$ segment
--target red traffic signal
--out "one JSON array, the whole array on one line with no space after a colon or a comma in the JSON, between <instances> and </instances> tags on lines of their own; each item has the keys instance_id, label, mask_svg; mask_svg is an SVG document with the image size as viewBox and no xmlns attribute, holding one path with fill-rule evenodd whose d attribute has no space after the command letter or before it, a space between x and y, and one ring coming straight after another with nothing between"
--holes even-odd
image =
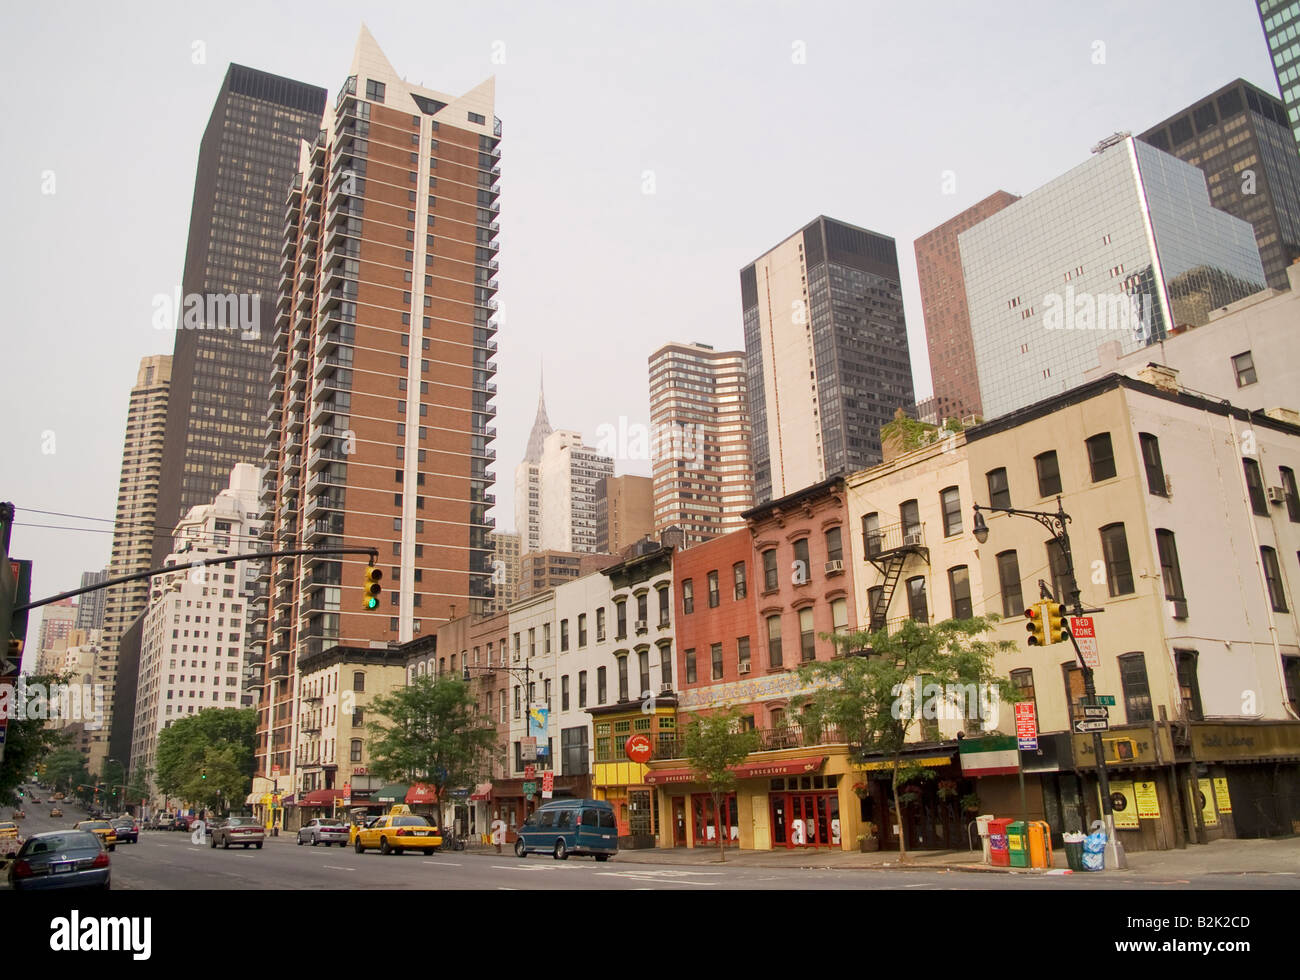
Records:
<instances>
[{"instance_id":1,"label":"red traffic signal","mask_svg":"<svg viewBox=\"0 0 1300 980\"><path fill-rule=\"evenodd\" d=\"M1026 629L1029 634L1028 641L1028 646L1045 646L1045 638L1042 603L1026 609L1024 613L1027 620Z\"/></svg>"}]
</instances>

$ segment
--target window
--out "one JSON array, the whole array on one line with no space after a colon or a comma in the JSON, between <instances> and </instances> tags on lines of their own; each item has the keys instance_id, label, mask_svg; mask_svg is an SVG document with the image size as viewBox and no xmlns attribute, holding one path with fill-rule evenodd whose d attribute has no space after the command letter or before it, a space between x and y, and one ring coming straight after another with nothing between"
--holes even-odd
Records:
<instances>
[{"instance_id":1,"label":"window","mask_svg":"<svg viewBox=\"0 0 1300 980\"><path fill-rule=\"evenodd\" d=\"M1286 601L1283 581L1275 550L1270 547L1261 547L1260 552L1263 565L1272 609L1276 612L1285 613L1289 611Z\"/></svg>"},{"instance_id":2,"label":"window","mask_svg":"<svg viewBox=\"0 0 1300 980\"><path fill-rule=\"evenodd\" d=\"M607 702L607 668L602 666L597 669L597 704L602 705Z\"/></svg>"},{"instance_id":3,"label":"window","mask_svg":"<svg viewBox=\"0 0 1300 980\"><path fill-rule=\"evenodd\" d=\"M1024 608L1017 554L1014 549L997 554L997 563L1004 616L1009 618L1023 616Z\"/></svg>"},{"instance_id":4,"label":"window","mask_svg":"<svg viewBox=\"0 0 1300 980\"><path fill-rule=\"evenodd\" d=\"M354 672L353 689L354 692L364 692L365 688L365 673L360 671Z\"/></svg>"},{"instance_id":5,"label":"window","mask_svg":"<svg viewBox=\"0 0 1300 980\"><path fill-rule=\"evenodd\" d=\"M963 528L962 521L959 489L955 486L941 490L941 506L943 515L944 533L946 537L961 533Z\"/></svg>"},{"instance_id":6,"label":"window","mask_svg":"<svg viewBox=\"0 0 1300 980\"><path fill-rule=\"evenodd\" d=\"M843 634L848 633L847 599L842 598L831 600L832 625L834 634Z\"/></svg>"},{"instance_id":7,"label":"window","mask_svg":"<svg viewBox=\"0 0 1300 980\"><path fill-rule=\"evenodd\" d=\"M636 596L637 612L637 621L641 624L648 624L648 592L643 592ZM638 632L643 632L646 626L637 626Z\"/></svg>"},{"instance_id":8,"label":"window","mask_svg":"<svg viewBox=\"0 0 1300 980\"><path fill-rule=\"evenodd\" d=\"M485 117L481 114L473 112L467 112L467 117L469 122L477 124L485 124Z\"/></svg>"},{"instance_id":9,"label":"window","mask_svg":"<svg viewBox=\"0 0 1300 980\"><path fill-rule=\"evenodd\" d=\"M738 663L745 665L750 664L750 640L748 636L738 638L737 642L738 658Z\"/></svg>"},{"instance_id":10,"label":"window","mask_svg":"<svg viewBox=\"0 0 1300 980\"><path fill-rule=\"evenodd\" d=\"M1286 690L1285 695L1293 710L1300 714L1300 657L1294 656L1283 656L1284 675Z\"/></svg>"},{"instance_id":11,"label":"window","mask_svg":"<svg viewBox=\"0 0 1300 980\"><path fill-rule=\"evenodd\" d=\"M531 627L528 631L528 654L530 658L536 656L536 629Z\"/></svg>"},{"instance_id":12,"label":"window","mask_svg":"<svg viewBox=\"0 0 1300 980\"><path fill-rule=\"evenodd\" d=\"M807 607L799 611L800 640L801 660L805 662L816 659L816 649L815 645L816 637L814 626L814 613L812 607Z\"/></svg>"},{"instance_id":13,"label":"window","mask_svg":"<svg viewBox=\"0 0 1300 980\"><path fill-rule=\"evenodd\" d=\"M707 576L708 592L708 604L709 608L717 608L720 603L720 597L718 571L714 570L709 572Z\"/></svg>"},{"instance_id":14,"label":"window","mask_svg":"<svg viewBox=\"0 0 1300 980\"><path fill-rule=\"evenodd\" d=\"M710 655L711 661L711 679L718 680L722 679L723 673L722 643L715 643L711 645Z\"/></svg>"},{"instance_id":15,"label":"window","mask_svg":"<svg viewBox=\"0 0 1300 980\"><path fill-rule=\"evenodd\" d=\"M566 652L569 648L569 624L567 618L560 621L560 648L561 652Z\"/></svg>"},{"instance_id":16,"label":"window","mask_svg":"<svg viewBox=\"0 0 1300 980\"><path fill-rule=\"evenodd\" d=\"M687 683L697 683L697 672L696 653L693 648L685 650L686 680Z\"/></svg>"},{"instance_id":17,"label":"window","mask_svg":"<svg viewBox=\"0 0 1300 980\"><path fill-rule=\"evenodd\" d=\"M1102 546L1106 565L1108 591L1111 597L1135 593L1135 588L1124 527L1123 523L1115 523L1101 529Z\"/></svg>"},{"instance_id":18,"label":"window","mask_svg":"<svg viewBox=\"0 0 1300 980\"><path fill-rule=\"evenodd\" d=\"M773 668L780 668L783 664L781 637L781 615L769 615L766 620L768 640L769 666Z\"/></svg>"},{"instance_id":19,"label":"window","mask_svg":"<svg viewBox=\"0 0 1300 980\"><path fill-rule=\"evenodd\" d=\"M1076 663L1070 662L1062 664L1063 677L1067 699L1067 705L1072 722L1080 717L1079 700L1086 695L1086 687L1082 669Z\"/></svg>"},{"instance_id":20,"label":"window","mask_svg":"<svg viewBox=\"0 0 1300 980\"><path fill-rule=\"evenodd\" d=\"M626 601L616 602L616 639L624 639L627 635L627 626Z\"/></svg>"},{"instance_id":21,"label":"window","mask_svg":"<svg viewBox=\"0 0 1300 980\"><path fill-rule=\"evenodd\" d=\"M801 584L807 583L811 577L810 573L809 540L805 537L793 542L793 552L795 564L795 584Z\"/></svg>"},{"instance_id":22,"label":"window","mask_svg":"<svg viewBox=\"0 0 1300 980\"><path fill-rule=\"evenodd\" d=\"M1174 532L1164 529L1157 529L1156 534L1165 592L1165 598L1171 600L1185 600L1177 552Z\"/></svg>"},{"instance_id":23,"label":"window","mask_svg":"<svg viewBox=\"0 0 1300 980\"><path fill-rule=\"evenodd\" d=\"M1049 451L1035 457L1039 494L1043 498L1059 495L1062 491L1057 452Z\"/></svg>"},{"instance_id":24,"label":"window","mask_svg":"<svg viewBox=\"0 0 1300 980\"><path fill-rule=\"evenodd\" d=\"M912 620L921 623L928 623L929 619L926 595L926 584L924 576L916 576L907 581L909 608L909 615Z\"/></svg>"},{"instance_id":25,"label":"window","mask_svg":"<svg viewBox=\"0 0 1300 980\"><path fill-rule=\"evenodd\" d=\"M561 710L568 712L570 705L570 679L568 674L561 677Z\"/></svg>"},{"instance_id":26,"label":"window","mask_svg":"<svg viewBox=\"0 0 1300 980\"><path fill-rule=\"evenodd\" d=\"M1238 388L1243 387L1256 383L1257 379L1251 350L1231 357L1232 363Z\"/></svg>"},{"instance_id":27,"label":"window","mask_svg":"<svg viewBox=\"0 0 1300 980\"><path fill-rule=\"evenodd\" d=\"M1287 467L1280 467L1280 475L1285 495L1288 517L1291 522L1300 522L1300 496L1297 492L1297 486L1294 471Z\"/></svg>"},{"instance_id":28,"label":"window","mask_svg":"<svg viewBox=\"0 0 1300 980\"><path fill-rule=\"evenodd\" d=\"M733 567L734 598L738 601L747 597L746 566L744 562L737 562Z\"/></svg>"},{"instance_id":29,"label":"window","mask_svg":"<svg viewBox=\"0 0 1300 980\"><path fill-rule=\"evenodd\" d=\"M1166 484L1159 447L1158 439L1155 435L1148 433L1140 433L1139 438L1142 457L1145 470L1149 495L1167 496Z\"/></svg>"},{"instance_id":30,"label":"window","mask_svg":"<svg viewBox=\"0 0 1300 980\"><path fill-rule=\"evenodd\" d=\"M581 648L585 647L587 643L587 614L579 614L578 621L578 647Z\"/></svg>"},{"instance_id":31,"label":"window","mask_svg":"<svg viewBox=\"0 0 1300 980\"><path fill-rule=\"evenodd\" d=\"M662 644L659 646L661 677L661 683L664 688L671 689L673 681L673 660L671 646L670 644Z\"/></svg>"},{"instance_id":32,"label":"window","mask_svg":"<svg viewBox=\"0 0 1300 980\"><path fill-rule=\"evenodd\" d=\"M566 775L586 774L588 770L589 751L588 736L588 727L585 725L561 730L561 772Z\"/></svg>"},{"instance_id":33,"label":"window","mask_svg":"<svg viewBox=\"0 0 1300 980\"><path fill-rule=\"evenodd\" d=\"M1021 668L1011 671L1010 678L1014 691L1014 698L1016 702L1032 702L1035 707L1035 716L1037 712L1036 696L1032 668Z\"/></svg>"},{"instance_id":34,"label":"window","mask_svg":"<svg viewBox=\"0 0 1300 980\"><path fill-rule=\"evenodd\" d=\"M355 708L353 712L352 723L352 727L357 728L365 727L364 714L364 708Z\"/></svg>"},{"instance_id":35,"label":"window","mask_svg":"<svg viewBox=\"0 0 1300 980\"><path fill-rule=\"evenodd\" d=\"M948 577L952 606L952 618L961 620L973 618L973 614L968 567L962 565L953 567L948 570Z\"/></svg>"},{"instance_id":36,"label":"window","mask_svg":"<svg viewBox=\"0 0 1300 980\"><path fill-rule=\"evenodd\" d=\"M368 79L366 83L366 100L373 101L383 102L386 88L385 84L380 82Z\"/></svg>"},{"instance_id":37,"label":"window","mask_svg":"<svg viewBox=\"0 0 1300 980\"><path fill-rule=\"evenodd\" d=\"M1064 551L1059 541L1053 539L1045 543L1049 570L1051 575L1053 594L1055 601L1068 604L1071 600L1070 578Z\"/></svg>"},{"instance_id":38,"label":"window","mask_svg":"<svg viewBox=\"0 0 1300 980\"><path fill-rule=\"evenodd\" d=\"M764 586L765 592L772 592L778 590L779 586L776 549L769 549L762 552L762 557L764 572Z\"/></svg>"},{"instance_id":39,"label":"window","mask_svg":"<svg viewBox=\"0 0 1300 980\"><path fill-rule=\"evenodd\" d=\"M1006 468L999 468L988 472L986 476L989 492L990 506L994 507L1011 508L1011 501Z\"/></svg>"},{"instance_id":40,"label":"window","mask_svg":"<svg viewBox=\"0 0 1300 980\"><path fill-rule=\"evenodd\" d=\"M920 529L918 501L909 499L900 505L900 521L902 525L904 537Z\"/></svg>"},{"instance_id":41,"label":"window","mask_svg":"<svg viewBox=\"0 0 1300 980\"><path fill-rule=\"evenodd\" d=\"M1243 461L1245 475L1252 511L1257 516L1269 516L1260 467L1256 460L1246 457Z\"/></svg>"},{"instance_id":42,"label":"window","mask_svg":"<svg viewBox=\"0 0 1300 980\"><path fill-rule=\"evenodd\" d=\"M517 684L512 691L514 691L513 708L513 718L517 720L521 718L521 687Z\"/></svg>"},{"instance_id":43,"label":"window","mask_svg":"<svg viewBox=\"0 0 1300 980\"><path fill-rule=\"evenodd\" d=\"M1128 724L1134 724L1153 720L1153 713L1144 656L1141 652L1122 654L1118 659Z\"/></svg>"},{"instance_id":44,"label":"window","mask_svg":"<svg viewBox=\"0 0 1300 980\"><path fill-rule=\"evenodd\" d=\"M350 741L350 763L360 763L362 760L362 751L363 741L360 739L354 739Z\"/></svg>"},{"instance_id":45,"label":"window","mask_svg":"<svg viewBox=\"0 0 1300 980\"><path fill-rule=\"evenodd\" d=\"M1090 466L1092 482L1097 482L1116 477L1116 470L1110 433L1106 432L1094 436L1086 440L1086 445Z\"/></svg>"},{"instance_id":46,"label":"window","mask_svg":"<svg viewBox=\"0 0 1300 980\"><path fill-rule=\"evenodd\" d=\"M693 580L689 579L685 579L682 583L682 592L683 608L684 614L689 614L693 613Z\"/></svg>"},{"instance_id":47,"label":"window","mask_svg":"<svg viewBox=\"0 0 1300 980\"><path fill-rule=\"evenodd\" d=\"M586 707L587 701L587 671L580 671L578 675L578 707L582 708Z\"/></svg>"},{"instance_id":48,"label":"window","mask_svg":"<svg viewBox=\"0 0 1300 980\"><path fill-rule=\"evenodd\" d=\"M653 695L653 690L651 686L650 674L649 655L648 650L640 650L638 654L639 680L641 697L648 697Z\"/></svg>"},{"instance_id":49,"label":"window","mask_svg":"<svg viewBox=\"0 0 1300 980\"><path fill-rule=\"evenodd\" d=\"M884 628L884 610L881 606L884 600L884 586L874 586L867 589L868 610L870 619L870 630L874 632Z\"/></svg>"},{"instance_id":50,"label":"window","mask_svg":"<svg viewBox=\"0 0 1300 980\"><path fill-rule=\"evenodd\" d=\"M596 642L603 642L606 638L606 609L602 606L597 609L596 614Z\"/></svg>"},{"instance_id":51,"label":"window","mask_svg":"<svg viewBox=\"0 0 1300 980\"><path fill-rule=\"evenodd\" d=\"M626 655L616 657L618 674L618 694L620 702L628 700L629 681L628 674L628 657Z\"/></svg>"},{"instance_id":52,"label":"window","mask_svg":"<svg viewBox=\"0 0 1300 980\"><path fill-rule=\"evenodd\" d=\"M1198 654L1196 650L1175 649L1177 676L1180 692L1183 715L1186 720L1195 721L1203 721L1203 715L1197 675L1197 664Z\"/></svg>"}]
</instances>

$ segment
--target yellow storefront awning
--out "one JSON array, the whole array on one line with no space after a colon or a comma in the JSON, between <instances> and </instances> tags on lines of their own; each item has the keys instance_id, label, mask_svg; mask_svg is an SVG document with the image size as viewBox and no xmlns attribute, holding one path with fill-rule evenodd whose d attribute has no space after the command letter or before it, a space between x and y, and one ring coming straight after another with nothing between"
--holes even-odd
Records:
<instances>
[{"instance_id":1,"label":"yellow storefront awning","mask_svg":"<svg viewBox=\"0 0 1300 980\"><path fill-rule=\"evenodd\" d=\"M952 761L952 755L915 759L901 759L899 763L901 768L909 766L936 767L949 765ZM863 770L872 771L891 770L895 764L892 760L863 763L859 768Z\"/></svg>"}]
</instances>

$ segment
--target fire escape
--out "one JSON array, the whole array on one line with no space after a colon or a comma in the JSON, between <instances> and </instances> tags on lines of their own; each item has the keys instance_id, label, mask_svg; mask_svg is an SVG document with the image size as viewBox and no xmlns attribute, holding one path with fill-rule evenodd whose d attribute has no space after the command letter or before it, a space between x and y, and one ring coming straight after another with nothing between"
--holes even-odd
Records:
<instances>
[{"instance_id":1,"label":"fire escape","mask_svg":"<svg viewBox=\"0 0 1300 980\"><path fill-rule=\"evenodd\" d=\"M929 565L929 551L925 544L923 523L899 523L879 528L864 528L864 547L867 560L881 573L882 580L871 601L869 629L873 632L885 629L888 621L886 615L891 601L909 559L914 556Z\"/></svg>"}]
</instances>

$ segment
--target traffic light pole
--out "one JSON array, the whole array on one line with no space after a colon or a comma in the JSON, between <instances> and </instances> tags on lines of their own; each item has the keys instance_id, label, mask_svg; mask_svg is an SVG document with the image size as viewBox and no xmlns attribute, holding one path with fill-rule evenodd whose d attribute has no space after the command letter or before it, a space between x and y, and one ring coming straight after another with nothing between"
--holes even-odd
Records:
<instances>
[{"instance_id":1,"label":"traffic light pole","mask_svg":"<svg viewBox=\"0 0 1300 980\"><path fill-rule=\"evenodd\" d=\"M1069 593L1068 602L1074 617L1082 617L1084 613L1072 556L1067 525L1071 518L1064 512L1060 496L1057 497L1058 508L1055 513L989 506L973 505L976 514L975 531L978 540L983 522L979 515L980 511L986 511L1033 518L1046 527L1060 546L1065 565L1065 582ZM1092 731L1092 739L1101 805L1107 837L1107 864L1113 869L1122 870L1127 868L1126 854L1116 832L1103 742L1099 732ZM1094 671L1087 663L1071 630L1066 629L1084 677L1085 693L1089 703L1095 703L1096 693ZM1046 585L1040 582L1040 593L1047 593ZM983 537L987 538L986 526Z\"/></svg>"}]
</instances>

